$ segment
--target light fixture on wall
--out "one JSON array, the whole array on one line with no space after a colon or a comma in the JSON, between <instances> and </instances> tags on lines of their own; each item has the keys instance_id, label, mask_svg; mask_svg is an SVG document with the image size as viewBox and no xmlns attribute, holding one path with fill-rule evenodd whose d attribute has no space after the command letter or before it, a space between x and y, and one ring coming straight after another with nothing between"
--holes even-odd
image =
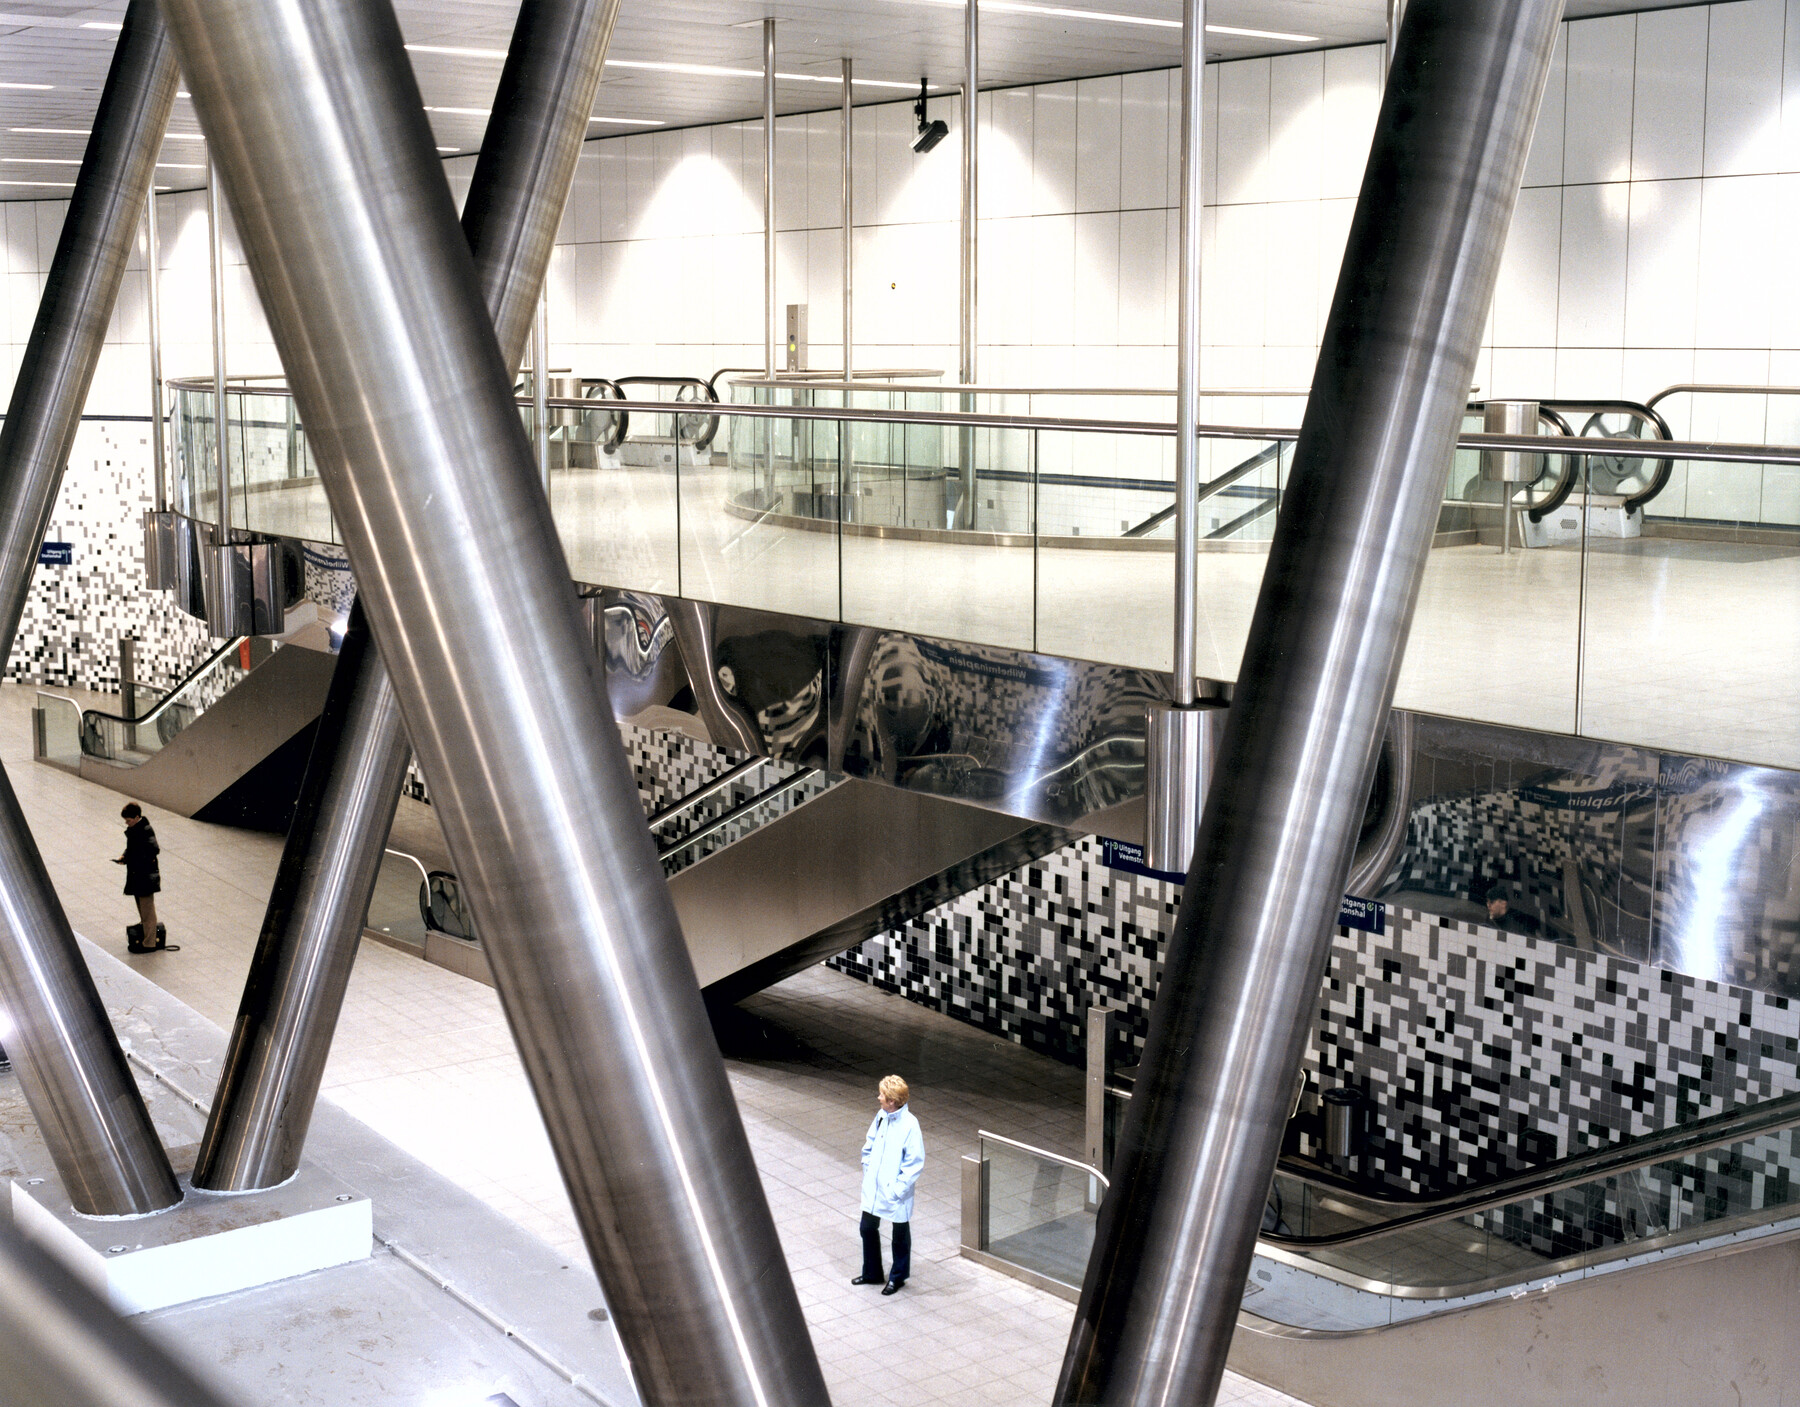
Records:
<instances>
[{"instance_id":1,"label":"light fixture on wall","mask_svg":"<svg viewBox=\"0 0 1800 1407\"><path fill-rule=\"evenodd\" d=\"M914 108L917 121L917 132L911 143L913 152L922 155L928 153L948 134L948 125L941 119L927 121L927 80L922 76L920 82L920 93Z\"/></svg>"}]
</instances>

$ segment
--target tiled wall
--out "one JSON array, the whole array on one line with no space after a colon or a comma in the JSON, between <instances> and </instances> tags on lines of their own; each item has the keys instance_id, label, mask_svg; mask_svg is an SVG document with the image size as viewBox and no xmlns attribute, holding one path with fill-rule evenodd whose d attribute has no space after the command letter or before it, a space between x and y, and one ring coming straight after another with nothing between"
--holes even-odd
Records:
<instances>
[{"instance_id":1,"label":"tiled wall","mask_svg":"<svg viewBox=\"0 0 1800 1407\"><path fill-rule=\"evenodd\" d=\"M178 610L169 595L144 589L141 514L153 504L147 423L127 420L83 422L47 531L47 541L70 543L74 552L71 566L38 565L4 677L12 681L113 691L118 688L118 639L128 633L137 637L138 680L154 684L172 683L215 647L205 625Z\"/></svg>"}]
</instances>

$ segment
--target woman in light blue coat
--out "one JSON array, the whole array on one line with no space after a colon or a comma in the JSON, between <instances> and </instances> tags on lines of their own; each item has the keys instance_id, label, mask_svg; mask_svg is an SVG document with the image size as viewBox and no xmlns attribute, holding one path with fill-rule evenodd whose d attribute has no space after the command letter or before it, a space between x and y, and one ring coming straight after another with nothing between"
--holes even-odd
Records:
<instances>
[{"instance_id":1,"label":"woman in light blue coat","mask_svg":"<svg viewBox=\"0 0 1800 1407\"><path fill-rule=\"evenodd\" d=\"M878 1085L879 1110L871 1124L861 1155L863 1168L861 1232L864 1268L852 1283L858 1285L884 1285L883 1295L893 1295L910 1277L911 1222L915 1186L926 1160L919 1122L906 1106L910 1089L898 1075L888 1075ZM879 1227L884 1217L892 1223L892 1272L883 1277Z\"/></svg>"}]
</instances>

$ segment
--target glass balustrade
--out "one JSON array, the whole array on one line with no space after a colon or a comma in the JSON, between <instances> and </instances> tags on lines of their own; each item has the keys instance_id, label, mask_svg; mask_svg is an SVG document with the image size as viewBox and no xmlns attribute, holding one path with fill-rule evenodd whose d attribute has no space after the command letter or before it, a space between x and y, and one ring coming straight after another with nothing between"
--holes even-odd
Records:
<instances>
[{"instance_id":1,"label":"glass balustrade","mask_svg":"<svg viewBox=\"0 0 1800 1407\"><path fill-rule=\"evenodd\" d=\"M768 384L750 376L720 383L727 402L704 402L704 383L588 384L582 399L554 398L548 410L549 494L572 577L591 583L1156 670L1172 665L1174 453L1167 396L826 383ZM1475 449L1455 453L1395 701L1409 710L1800 768L1800 521L1800 468L1757 464L1664 464L1634 442L1655 429L1640 413L1568 413L1576 433L1632 439L1590 456L1538 456L1532 483L1490 480ZM1291 438L1254 439L1255 425L1293 426L1304 401L1272 392L1207 398L1208 411L1247 428L1203 441L1197 657L1203 677L1235 679L1293 456ZM225 429L235 527L332 543L339 538L291 399L274 388L233 383ZM1669 396L1663 405L1675 435L1800 441L1800 394L1726 397L1698 390ZM217 520L211 386L185 382L175 388L175 501L186 513ZM1071 414L1094 424L960 426L923 419L968 404L983 416ZM624 394L670 408L632 412L611 407ZM747 406L792 407L794 416L745 413ZM845 407L876 420L832 418Z\"/></svg>"},{"instance_id":2,"label":"glass balustrade","mask_svg":"<svg viewBox=\"0 0 1800 1407\"><path fill-rule=\"evenodd\" d=\"M36 695L33 712L34 758L55 765L72 772L80 772L82 719L80 705L69 697L41 690Z\"/></svg>"},{"instance_id":3,"label":"glass balustrade","mask_svg":"<svg viewBox=\"0 0 1800 1407\"><path fill-rule=\"evenodd\" d=\"M174 686L165 691L139 682L133 687L132 714L117 714L90 709L81 713L80 752L89 757L123 765L137 765L167 746L204 711L231 690L248 671L240 655L241 639L230 639Z\"/></svg>"}]
</instances>

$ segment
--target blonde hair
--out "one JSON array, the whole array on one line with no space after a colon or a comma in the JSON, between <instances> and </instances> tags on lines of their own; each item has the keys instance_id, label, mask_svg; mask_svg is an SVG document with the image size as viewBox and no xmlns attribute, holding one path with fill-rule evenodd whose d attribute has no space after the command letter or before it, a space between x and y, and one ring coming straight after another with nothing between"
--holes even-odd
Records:
<instances>
[{"instance_id":1,"label":"blonde hair","mask_svg":"<svg viewBox=\"0 0 1800 1407\"><path fill-rule=\"evenodd\" d=\"M909 1088L905 1080L897 1075L888 1075L880 1080L878 1087L879 1093L898 1105L905 1105L909 1096Z\"/></svg>"}]
</instances>

